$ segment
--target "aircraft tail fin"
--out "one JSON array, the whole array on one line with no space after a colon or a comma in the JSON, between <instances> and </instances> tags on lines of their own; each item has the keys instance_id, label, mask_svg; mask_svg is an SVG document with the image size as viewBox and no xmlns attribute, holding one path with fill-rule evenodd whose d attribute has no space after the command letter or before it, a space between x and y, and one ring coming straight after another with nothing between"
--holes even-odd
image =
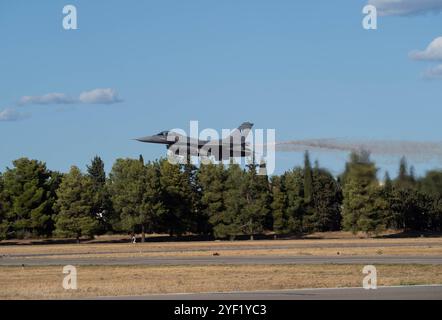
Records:
<instances>
[{"instance_id":1,"label":"aircraft tail fin","mask_svg":"<svg viewBox=\"0 0 442 320\"><path fill-rule=\"evenodd\" d=\"M249 122L245 122L241 124L238 128L241 132L245 130L251 130L254 124Z\"/></svg>"},{"instance_id":2,"label":"aircraft tail fin","mask_svg":"<svg viewBox=\"0 0 442 320\"><path fill-rule=\"evenodd\" d=\"M229 142L235 139L236 138L237 139L246 138L248 135L254 124L249 122L244 122L237 128L232 131L229 136L223 139L223 141Z\"/></svg>"}]
</instances>

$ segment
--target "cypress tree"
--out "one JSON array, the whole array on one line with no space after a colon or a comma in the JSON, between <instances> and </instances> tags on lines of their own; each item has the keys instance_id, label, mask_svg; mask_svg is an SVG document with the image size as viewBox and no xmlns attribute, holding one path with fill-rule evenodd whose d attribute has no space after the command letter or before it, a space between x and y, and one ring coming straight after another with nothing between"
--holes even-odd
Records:
<instances>
[{"instance_id":1,"label":"cypress tree","mask_svg":"<svg viewBox=\"0 0 442 320\"><path fill-rule=\"evenodd\" d=\"M112 219L116 219L112 214L112 207L109 193L106 184L106 175L104 167L104 163L100 157L95 156L92 160L90 165L87 166L87 174L91 179L93 186L94 200L92 204L92 211L99 221L100 225L98 232L102 233L112 228Z\"/></svg>"},{"instance_id":2,"label":"cypress tree","mask_svg":"<svg viewBox=\"0 0 442 320\"><path fill-rule=\"evenodd\" d=\"M311 202L312 198L313 188L312 173L312 169L310 160L309 153L307 150L304 155L304 200L305 204L309 204Z\"/></svg>"}]
</instances>

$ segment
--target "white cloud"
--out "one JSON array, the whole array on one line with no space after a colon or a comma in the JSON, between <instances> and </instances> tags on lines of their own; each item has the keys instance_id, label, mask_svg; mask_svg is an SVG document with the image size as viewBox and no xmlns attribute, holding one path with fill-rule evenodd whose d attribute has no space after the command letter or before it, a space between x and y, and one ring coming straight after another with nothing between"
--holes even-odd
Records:
<instances>
[{"instance_id":1,"label":"white cloud","mask_svg":"<svg viewBox=\"0 0 442 320\"><path fill-rule=\"evenodd\" d=\"M30 117L26 114L22 113L10 108L6 108L8 109L1 110L0 113L0 121L16 121L24 119Z\"/></svg>"},{"instance_id":2,"label":"white cloud","mask_svg":"<svg viewBox=\"0 0 442 320\"><path fill-rule=\"evenodd\" d=\"M379 15L386 16L393 16L397 15L401 16L421 14L430 12L437 13L442 12L442 0L368 0L368 4L373 5L377 8Z\"/></svg>"},{"instance_id":3,"label":"white cloud","mask_svg":"<svg viewBox=\"0 0 442 320\"><path fill-rule=\"evenodd\" d=\"M22 97L19 101L19 105L27 105L36 104L41 105L64 104L112 104L122 102L122 101L118 96L118 94L116 90L108 88L103 89L99 88L90 91L82 92L78 98L73 98L63 93L50 93L40 96L26 96Z\"/></svg>"},{"instance_id":4,"label":"white cloud","mask_svg":"<svg viewBox=\"0 0 442 320\"><path fill-rule=\"evenodd\" d=\"M62 93L50 93L40 96L25 96L20 99L19 104L21 105L38 104L42 105L57 104L68 104L75 103L75 99L73 99Z\"/></svg>"},{"instance_id":5,"label":"white cloud","mask_svg":"<svg viewBox=\"0 0 442 320\"><path fill-rule=\"evenodd\" d=\"M410 58L416 60L427 60L438 61L442 61L442 37L437 37L439 38L434 39L425 50L421 51L414 51L409 54Z\"/></svg>"},{"instance_id":6,"label":"white cloud","mask_svg":"<svg viewBox=\"0 0 442 320\"><path fill-rule=\"evenodd\" d=\"M104 89L95 89L90 91L84 92L80 94L79 100L81 103L90 104L111 104L121 102L123 101L118 97L118 93L114 89L106 88Z\"/></svg>"},{"instance_id":7,"label":"white cloud","mask_svg":"<svg viewBox=\"0 0 442 320\"><path fill-rule=\"evenodd\" d=\"M442 64L434 67L430 68L424 72L423 76L427 79L431 79L442 78Z\"/></svg>"}]
</instances>

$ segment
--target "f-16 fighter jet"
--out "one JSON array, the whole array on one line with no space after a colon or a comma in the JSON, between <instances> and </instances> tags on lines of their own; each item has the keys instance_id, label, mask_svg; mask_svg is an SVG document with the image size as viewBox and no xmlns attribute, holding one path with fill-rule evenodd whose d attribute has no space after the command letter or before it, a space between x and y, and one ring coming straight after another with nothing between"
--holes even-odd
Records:
<instances>
[{"instance_id":1,"label":"f-16 fighter jet","mask_svg":"<svg viewBox=\"0 0 442 320\"><path fill-rule=\"evenodd\" d=\"M166 145L168 151L175 155L184 156L190 156L207 157L214 156L217 161L227 160L236 157L245 157L252 156L253 152L246 141L253 124L249 122L245 122L231 132L229 136L223 139L209 140L202 140L193 138L171 131L163 131L155 135L134 139L140 142L162 144Z\"/></svg>"}]
</instances>

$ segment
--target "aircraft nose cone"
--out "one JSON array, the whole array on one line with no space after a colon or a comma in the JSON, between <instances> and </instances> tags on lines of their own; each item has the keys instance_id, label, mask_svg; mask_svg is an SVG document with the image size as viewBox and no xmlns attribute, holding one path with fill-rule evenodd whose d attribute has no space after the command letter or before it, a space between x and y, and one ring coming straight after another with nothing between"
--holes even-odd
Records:
<instances>
[{"instance_id":1,"label":"aircraft nose cone","mask_svg":"<svg viewBox=\"0 0 442 320\"><path fill-rule=\"evenodd\" d=\"M134 140L141 142L154 142L156 141L155 137L151 136L144 136L146 137L135 138Z\"/></svg>"}]
</instances>

